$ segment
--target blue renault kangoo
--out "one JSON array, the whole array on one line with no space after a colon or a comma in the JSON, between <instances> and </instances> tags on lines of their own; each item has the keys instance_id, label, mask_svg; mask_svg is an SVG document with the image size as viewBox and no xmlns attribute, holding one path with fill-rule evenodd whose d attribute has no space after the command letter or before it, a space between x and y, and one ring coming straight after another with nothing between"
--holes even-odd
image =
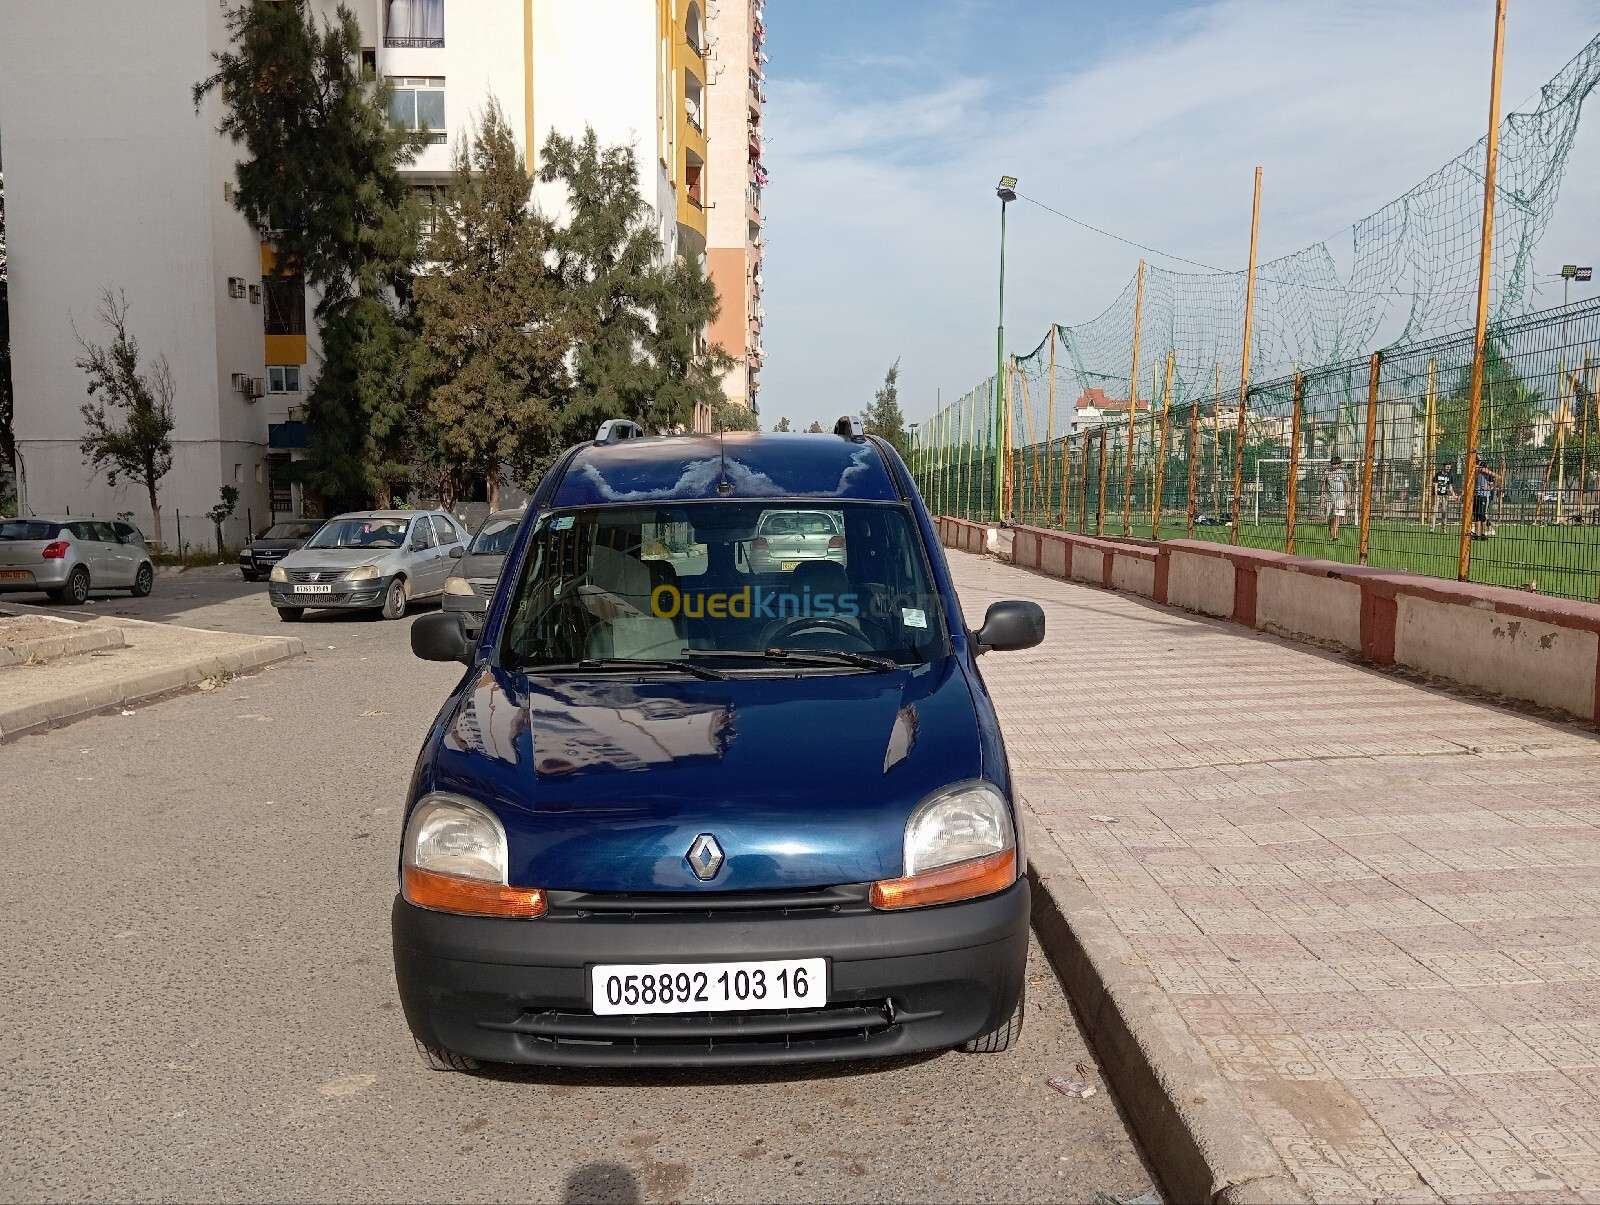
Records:
<instances>
[{"instance_id":1,"label":"blue renault kangoo","mask_svg":"<svg viewBox=\"0 0 1600 1205\"><path fill-rule=\"evenodd\" d=\"M531 498L476 642L453 611L419 617L410 634L416 655L469 667L429 730L409 790L392 917L394 967L405 1015L424 1061L437 1069L472 1070L485 1063L674 1066L867 1058L946 1048L1004 1051L1021 1029L1030 908L1021 827L999 726L976 661L983 651L1032 647L1043 638L1044 614L1033 602L994 602L978 630L967 629L932 521L897 451L847 417L829 434L650 435L619 419L559 458Z\"/></svg>"}]
</instances>

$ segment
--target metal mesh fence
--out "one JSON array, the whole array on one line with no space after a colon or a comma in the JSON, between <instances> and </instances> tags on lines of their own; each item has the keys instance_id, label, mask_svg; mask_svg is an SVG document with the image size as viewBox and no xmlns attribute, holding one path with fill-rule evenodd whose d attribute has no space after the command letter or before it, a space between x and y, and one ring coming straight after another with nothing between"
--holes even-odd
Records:
<instances>
[{"instance_id":1,"label":"metal mesh fence","mask_svg":"<svg viewBox=\"0 0 1600 1205\"><path fill-rule=\"evenodd\" d=\"M1170 352L1160 352L1132 402L1083 391L1065 418L1053 367L1042 379L1013 364L997 411L993 379L942 412L919 433L913 464L927 503L940 513L991 521L999 517L1083 533L1132 538L1203 538L1456 579L1465 556L1468 580L1591 601L1600 593L1600 299L1507 320L1492 326L1486 346L1476 479L1464 482L1473 340L1467 332L1252 385L1243 409L1217 367L1208 396L1186 396Z\"/></svg>"}]
</instances>

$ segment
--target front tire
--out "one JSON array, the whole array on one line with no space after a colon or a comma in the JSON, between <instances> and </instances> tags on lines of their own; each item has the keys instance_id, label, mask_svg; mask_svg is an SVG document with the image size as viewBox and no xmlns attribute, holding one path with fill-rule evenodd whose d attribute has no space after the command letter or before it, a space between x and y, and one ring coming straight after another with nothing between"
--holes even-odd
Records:
<instances>
[{"instance_id":1,"label":"front tire","mask_svg":"<svg viewBox=\"0 0 1600 1205\"><path fill-rule=\"evenodd\" d=\"M405 584L403 579L397 578L390 585L381 608L381 616L387 620L399 620L405 615L407 599Z\"/></svg>"},{"instance_id":2,"label":"front tire","mask_svg":"<svg viewBox=\"0 0 1600 1205\"><path fill-rule=\"evenodd\" d=\"M428 1046L419 1040L413 1039L419 1056L428 1068L435 1071L450 1071L468 1073L475 1072L481 1068L481 1062L474 1058Z\"/></svg>"},{"instance_id":3,"label":"front tire","mask_svg":"<svg viewBox=\"0 0 1600 1205\"><path fill-rule=\"evenodd\" d=\"M1015 1008L1005 1024L994 1030L963 1043L959 1048L964 1053L982 1054L999 1053L1007 1050L1021 1034L1024 1022L1026 984L1019 995Z\"/></svg>"},{"instance_id":4,"label":"front tire","mask_svg":"<svg viewBox=\"0 0 1600 1205\"><path fill-rule=\"evenodd\" d=\"M277 612L281 621L290 623L299 622L303 618L305 607L279 607Z\"/></svg>"},{"instance_id":5,"label":"front tire","mask_svg":"<svg viewBox=\"0 0 1600 1205\"><path fill-rule=\"evenodd\" d=\"M136 574L135 582L130 589L131 596L138 598L148 597L153 589L153 569L150 564L146 563L140 566Z\"/></svg>"},{"instance_id":6,"label":"front tire","mask_svg":"<svg viewBox=\"0 0 1600 1205\"><path fill-rule=\"evenodd\" d=\"M48 596L55 602L74 606L81 605L88 600L90 588L90 579L88 570L80 565L72 570L67 582L63 587L46 591Z\"/></svg>"}]
</instances>

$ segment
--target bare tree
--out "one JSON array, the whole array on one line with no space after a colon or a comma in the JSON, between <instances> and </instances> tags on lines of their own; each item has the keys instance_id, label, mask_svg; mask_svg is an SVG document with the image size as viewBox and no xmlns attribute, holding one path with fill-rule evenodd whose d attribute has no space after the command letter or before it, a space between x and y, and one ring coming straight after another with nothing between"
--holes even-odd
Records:
<instances>
[{"instance_id":1,"label":"bare tree","mask_svg":"<svg viewBox=\"0 0 1600 1205\"><path fill-rule=\"evenodd\" d=\"M75 364L87 374L90 400L80 408L88 431L79 443L84 460L104 472L109 485L115 487L120 477L142 484L147 492L156 543L162 543L162 528L157 493L158 484L172 468L171 434L174 428L173 405L175 382L166 356L158 354L141 372L139 346L127 329L128 305L122 290L104 289L96 315L114 334L111 343L103 346L88 342L73 326L74 334L84 354Z\"/></svg>"}]
</instances>

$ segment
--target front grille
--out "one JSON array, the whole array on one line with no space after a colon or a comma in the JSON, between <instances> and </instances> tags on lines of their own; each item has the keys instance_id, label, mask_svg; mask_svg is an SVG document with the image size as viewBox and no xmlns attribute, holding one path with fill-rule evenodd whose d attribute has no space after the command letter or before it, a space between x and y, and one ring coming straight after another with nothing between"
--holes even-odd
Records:
<instances>
[{"instance_id":1,"label":"front grille","mask_svg":"<svg viewBox=\"0 0 1600 1205\"><path fill-rule=\"evenodd\" d=\"M732 919L740 915L781 916L831 914L854 914L871 912L869 883L814 888L758 891L695 891L671 893L611 893L547 890L547 919L580 919L590 917L637 919L657 917L675 920L714 916L720 919Z\"/></svg>"},{"instance_id":2,"label":"front grille","mask_svg":"<svg viewBox=\"0 0 1600 1205\"><path fill-rule=\"evenodd\" d=\"M896 1027L895 1009L888 1000L862 1002L840 1002L814 1010L639 1016L600 1016L588 1011L530 1010L511 1023L482 1023L484 1028L514 1032L548 1046L608 1047L618 1051L655 1047L697 1048L709 1051L758 1047L787 1048L798 1043L863 1041Z\"/></svg>"},{"instance_id":3,"label":"front grille","mask_svg":"<svg viewBox=\"0 0 1600 1205\"><path fill-rule=\"evenodd\" d=\"M286 554L286 550L280 549L254 549L251 554L255 560L259 562L264 561L275 561L280 559Z\"/></svg>"},{"instance_id":4,"label":"front grille","mask_svg":"<svg viewBox=\"0 0 1600 1205\"><path fill-rule=\"evenodd\" d=\"M477 579L471 581L472 588L478 596L486 600L492 599L498 581Z\"/></svg>"},{"instance_id":5,"label":"front grille","mask_svg":"<svg viewBox=\"0 0 1600 1205\"><path fill-rule=\"evenodd\" d=\"M340 568L322 569L305 569L291 568L286 571L291 581L297 583L315 583L332 582L341 578L349 570Z\"/></svg>"}]
</instances>

